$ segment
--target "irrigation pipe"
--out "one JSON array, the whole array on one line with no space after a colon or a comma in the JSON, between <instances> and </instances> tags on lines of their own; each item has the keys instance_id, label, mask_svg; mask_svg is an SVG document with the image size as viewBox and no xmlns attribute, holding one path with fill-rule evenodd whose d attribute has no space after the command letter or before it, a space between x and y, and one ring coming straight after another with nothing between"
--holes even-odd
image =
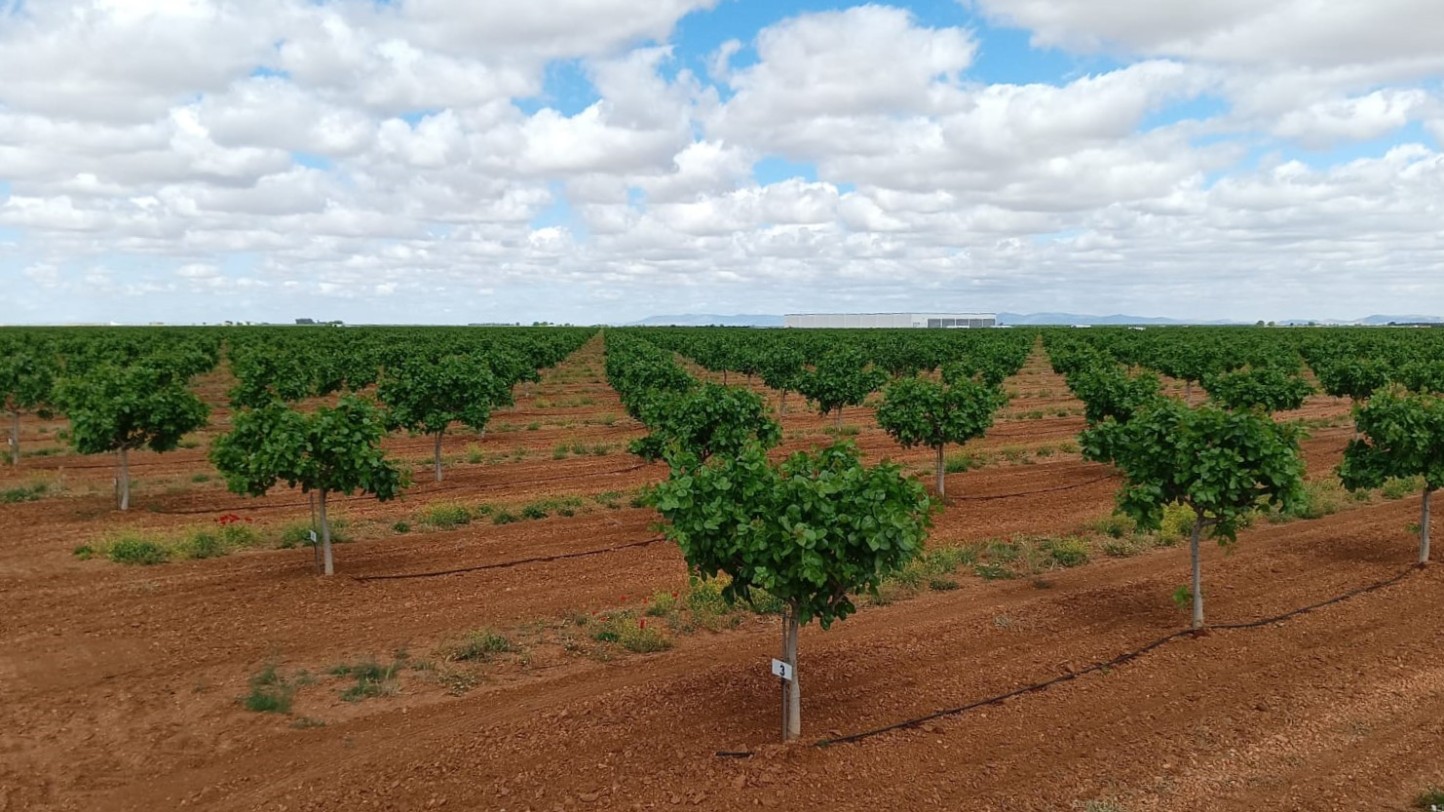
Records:
<instances>
[{"instance_id":1,"label":"irrigation pipe","mask_svg":"<svg viewBox=\"0 0 1444 812\"><path fill-rule=\"evenodd\" d=\"M820 748L857 742L886 733L914 727L939 718L960 715L979 708L1000 704L1008 699L1041 691L1058 684L1074 680L1087 674L1123 665L1176 639L1195 635L1194 630L1180 630L1112 658L1045 681L1029 684L1005 693L973 701L963 705L941 709L921 716L843 736L819 739L811 745ZM1280 614L1251 621L1209 625L1206 630L1247 630L1278 623L1398 583L1420 568L1416 565L1386 579L1363 586L1324 600ZM753 751L718 751L715 756L729 758L746 758L753 755Z\"/></svg>"},{"instance_id":2,"label":"irrigation pipe","mask_svg":"<svg viewBox=\"0 0 1444 812\"><path fill-rule=\"evenodd\" d=\"M515 567L523 565L595 556L653 545L665 541L666 536L658 536L645 540L604 548L545 556L533 557L439 571L361 576L351 576L353 580L362 582L375 581L428 578Z\"/></svg>"}]
</instances>

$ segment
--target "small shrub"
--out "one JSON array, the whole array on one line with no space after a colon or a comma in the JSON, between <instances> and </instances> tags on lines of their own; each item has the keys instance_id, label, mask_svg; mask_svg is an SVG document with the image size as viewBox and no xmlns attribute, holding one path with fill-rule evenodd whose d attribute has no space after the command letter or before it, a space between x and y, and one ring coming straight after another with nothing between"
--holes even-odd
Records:
<instances>
[{"instance_id":1,"label":"small shrub","mask_svg":"<svg viewBox=\"0 0 1444 812\"><path fill-rule=\"evenodd\" d=\"M998 451L999 455L1005 460L1011 462L1019 462L1025 459L1028 454L1027 449L1017 446L1005 446Z\"/></svg>"},{"instance_id":2,"label":"small shrub","mask_svg":"<svg viewBox=\"0 0 1444 812\"><path fill-rule=\"evenodd\" d=\"M463 641L448 652L449 659L457 661L489 660L492 655L515 651L516 647L504 636L489 630L481 630L470 633Z\"/></svg>"},{"instance_id":3,"label":"small shrub","mask_svg":"<svg viewBox=\"0 0 1444 812\"><path fill-rule=\"evenodd\" d=\"M1011 569L1001 564L990 562L976 565L974 568L975 575L985 580L1002 580L1011 579L1016 576Z\"/></svg>"},{"instance_id":4,"label":"small shrub","mask_svg":"<svg viewBox=\"0 0 1444 812\"><path fill-rule=\"evenodd\" d=\"M471 443L466 447L465 454L466 461L470 464L480 464L484 462L485 456L482 450L475 443Z\"/></svg>"},{"instance_id":5,"label":"small shrub","mask_svg":"<svg viewBox=\"0 0 1444 812\"><path fill-rule=\"evenodd\" d=\"M306 523L286 525L281 531L278 546L283 549L289 549L310 544L311 525Z\"/></svg>"},{"instance_id":6,"label":"small shrub","mask_svg":"<svg viewBox=\"0 0 1444 812\"><path fill-rule=\"evenodd\" d=\"M1415 801L1415 807L1430 812L1437 812L1437 810L1444 810L1444 788L1436 787L1432 787L1419 794Z\"/></svg>"},{"instance_id":7,"label":"small shrub","mask_svg":"<svg viewBox=\"0 0 1444 812\"><path fill-rule=\"evenodd\" d=\"M404 521L397 521L392 526L393 533L402 534L409 533L412 528L408 522Z\"/></svg>"},{"instance_id":8,"label":"small shrub","mask_svg":"<svg viewBox=\"0 0 1444 812\"><path fill-rule=\"evenodd\" d=\"M1098 519L1089 526L1092 531L1116 539L1121 539L1136 532L1136 522L1130 517L1125 514L1115 512L1109 516Z\"/></svg>"},{"instance_id":9,"label":"small shrub","mask_svg":"<svg viewBox=\"0 0 1444 812\"><path fill-rule=\"evenodd\" d=\"M1192 606L1193 594L1190 587L1186 586L1180 586L1171 593L1171 598L1174 604L1180 609L1187 610Z\"/></svg>"},{"instance_id":10,"label":"small shrub","mask_svg":"<svg viewBox=\"0 0 1444 812\"><path fill-rule=\"evenodd\" d=\"M752 591L748 603L751 610L755 613L769 615L781 615L785 607L784 602L776 596L764 590L757 589Z\"/></svg>"},{"instance_id":11,"label":"small shrub","mask_svg":"<svg viewBox=\"0 0 1444 812\"><path fill-rule=\"evenodd\" d=\"M81 560L88 560L95 555L95 550L89 545L79 545L73 549L73 556L74 555Z\"/></svg>"},{"instance_id":12,"label":"small shrub","mask_svg":"<svg viewBox=\"0 0 1444 812\"><path fill-rule=\"evenodd\" d=\"M1190 537L1195 519L1194 510L1186 505L1178 504L1171 504L1165 507L1158 536L1161 546L1172 546Z\"/></svg>"},{"instance_id":13,"label":"small shrub","mask_svg":"<svg viewBox=\"0 0 1444 812\"><path fill-rule=\"evenodd\" d=\"M1423 489L1422 477L1411 477L1400 479L1391 479L1385 482L1381 490L1381 495L1387 500L1397 500L1411 495Z\"/></svg>"},{"instance_id":14,"label":"small shrub","mask_svg":"<svg viewBox=\"0 0 1444 812\"><path fill-rule=\"evenodd\" d=\"M621 506L621 501L622 493L617 491L609 491L597 495L593 497L594 501L598 504L609 509L619 509Z\"/></svg>"},{"instance_id":15,"label":"small shrub","mask_svg":"<svg viewBox=\"0 0 1444 812\"><path fill-rule=\"evenodd\" d=\"M948 591L958 589L960 585L956 580L950 578L938 577L934 577L928 581L928 588L934 591Z\"/></svg>"},{"instance_id":16,"label":"small shrub","mask_svg":"<svg viewBox=\"0 0 1444 812\"><path fill-rule=\"evenodd\" d=\"M945 459L944 464L945 472L950 474L963 473L983 465L985 461L981 456L973 453L962 452L949 455Z\"/></svg>"},{"instance_id":17,"label":"small shrub","mask_svg":"<svg viewBox=\"0 0 1444 812\"><path fill-rule=\"evenodd\" d=\"M662 651L672 647L672 643L655 626L648 626L646 619L633 622L622 624L617 642L625 649L634 653L648 653Z\"/></svg>"},{"instance_id":18,"label":"small shrub","mask_svg":"<svg viewBox=\"0 0 1444 812\"><path fill-rule=\"evenodd\" d=\"M631 508L643 508L651 506L650 491L643 489L632 496L628 503Z\"/></svg>"},{"instance_id":19,"label":"small shrub","mask_svg":"<svg viewBox=\"0 0 1444 812\"><path fill-rule=\"evenodd\" d=\"M1100 547L1106 556L1118 558L1130 557L1139 553L1143 548L1136 536L1117 539L1106 539Z\"/></svg>"},{"instance_id":20,"label":"small shrub","mask_svg":"<svg viewBox=\"0 0 1444 812\"><path fill-rule=\"evenodd\" d=\"M568 447L564 444L556 446L553 450L552 455L552 459L565 459L568 455Z\"/></svg>"},{"instance_id":21,"label":"small shrub","mask_svg":"<svg viewBox=\"0 0 1444 812\"><path fill-rule=\"evenodd\" d=\"M1065 538L1063 539L1050 539L1044 542L1044 548L1051 559L1056 565L1067 568L1075 567L1086 563L1089 559L1089 549L1083 540L1075 538Z\"/></svg>"},{"instance_id":22,"label":"small shrub","mask_svg":"<svg viewBox=\"0 0 1444 812\"><path fill-rule=\"evenodd\" d=\"M492 514L492 521L494 525L504 525L520 521L519 517L505 509L501 509Z\"/></svg>"},{"instance_id":23,"label":"small shrub","mask_svg":"<svg viewBox=\"0 0 1444 812\"><path fill-rule=\"evenodd\" d=\"M242 701L247 710L255 712L288 714L291 710L295 687L281 676L274 663L269 663L259 672L249 679L250 691Z\"/></svg>"},{"instance_id":24,"label":"small shrub","mask_svg":"<svg viewBox=\"0 0 1444 812\"><path fill-rule=\"evenodd\" d=\"M647 616L658 617L666 616L676 609L678 592L657 591L653 596L644 611Z\"/></svg>"},{"instance_id":25,"label":"small shrub","mask_svg":"<svg viewBox=\"0 0 1444 812\"><path fill-rule=\"evenodd\" d=\"M109 544L106 553L111 562L132 565L154 565L164 563L169 559L169 550L157 541L134 536L124 536Z\"/></svg>"},{"instance_id":26,"label":"small shrub","mask_svg":"<svg viewBox=\"0 0 1444 812\"><path fill-rule=\"evenodd\" d=\"M49 486L45 483L34 483L30 485L0 491L0 503L10 504L40 500L48 492Z\"/></svg>"},{"instance_id":27,"label":"small shrub","mask_svg":"<svg viewBox=\"0 0 1444 812\"><path fill-rule=\"evenodd\" d=\"M453 503L434 505L427 508L423 515L423 521L434 528L442 530L450 530L470 523L472 516L469 510L463 505Z\"/></svg>"},{"instance_id":28,"label":"small shrub","mask_svg":"<svg viewBox=\"0 0 1444 812\"><path fill-rule=\"evenodd\" d=\"M523 507L520 512L522 518L530 520L538 520L547 518L549 513L545 506L540 503L532 503Z\"/></svg>"},{"instance_id":29,"label":"small shrub","mask_svg":"<svg viewBox=\"0 0 1444 812\"><path fill-rule=\"evenodd\" d=\"M192 559L205 559L223 556L229 552L227 546L219 536L206 532L201 532L193 535L179 545L179 552L187 558Z\"/></svg>"},{"instance_id":30,"label":"small shrub","mask_svg":"<svg viewBox=\"0 0 1444 812\"><path fill-rule=\"evenodd\" d=\"M351 676L356 682L341 693L343 701L354 702L369 698L393 695L397 692L396 674L404 663L398 660L385 667L373 659L368 659L354 664L343 664L332 668L330 673L337 676Z\"/></svg>"},{"instance_id":31,"label":"small shrub","mask_svg":"<svg viewBox=\"0 0 1444 812\"><path fill-rule=\"evenodd\" d=\"M203 484L209 482L212 478L210 474L204 473L197 473L192 476L190 480L192 483L199 484Z\"/></svg>"},{"instance_id":32,"label":"small shrub","mask_svg":"<svg viewBox=\"0 0 1444 812\"><path fill-rule=\"evenodd\" d=\"M1049 458L1054 454L1054 450L1052 446L1045 445L1038 447L1035 451L1035 456L1042 458Z\"/></svg>"},{"instance_id":33,"label":"small shrub","mask_svg":"<svg viewBox=\"0 0 1444 812\"><path fill-rule=\"evenodd\" d=\"M532 421L526 425L526 431L538 431L541 426L540 422L536 421Z\"/></svg>"}]
</instances>

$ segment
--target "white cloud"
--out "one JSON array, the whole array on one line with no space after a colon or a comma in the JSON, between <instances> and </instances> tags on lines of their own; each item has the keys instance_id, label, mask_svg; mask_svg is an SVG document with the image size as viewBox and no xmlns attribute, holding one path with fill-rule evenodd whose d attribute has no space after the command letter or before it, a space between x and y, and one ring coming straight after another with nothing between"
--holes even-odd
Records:
<instances>
[{"instance_id":1,"label":"white cloud","mask_svg":"<svg viewBox=\"0 0 1444 812\"><path fill-rule=\"evenodd\" d=\"M543 0L525 5L434 0L384 4L346 0L60 0L7 5L0 0L0 189L0 268L16 281L17 311L34 320L122 312L148 322L147 306L207 319L321 317L468 321L627 318L662 310L775 312L792 308L950 306L1026 310L1136 310L1176 315L1331 316L1444 300L1439 200L1444 198L1444 109L1436 84L1444 69L1428 23L1438 4L1191 3L1103 4L1073 0L976 0L987 14L1031 27L1038 42L1113 53L1122 66L1053 83L981 83L972 71L986 28L932 27L904 9L873 5L792 16L698 54L673 39L680 19L716 0ZM1300 153L1379 139L1419 121L1436 140L1332 165ZM549 59L572 60L594 92L580 101L545 84ZM817 169L759 185L752 168L772 156ZM1176 105L1223 97L1222 113L1203 105L1183 116Z\"/></svg>"}]
</instances>

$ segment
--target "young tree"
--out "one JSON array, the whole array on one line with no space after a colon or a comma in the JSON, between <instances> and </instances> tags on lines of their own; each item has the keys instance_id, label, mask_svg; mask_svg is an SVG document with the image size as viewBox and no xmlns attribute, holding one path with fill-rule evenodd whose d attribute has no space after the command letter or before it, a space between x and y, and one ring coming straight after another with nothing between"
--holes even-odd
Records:
<instances>
[{"instance_id":1,"label":"young tree","mask_svg":"<svg viewBox=\"0 0 1444 812\"><path fill-rule=\"evenodd\" d=\"M1076 396L1084 402L1086 420L1091 426L1110 418L1120 423L1127 423L1134 414L1163 397L1161 383L1156 375L1146 372L1131 376L1110 360L1090 364L1066 376L1067 384Z\"/></svg>"},{"instance_id":2,"label":"young tree","mask_svg":"<svg viewBox=\"0 0 1444 812\"><path fill-rule=\"evenodd\" d=\"M801 393L816 404L821 415L836 411L836 427L841 429L842 411L845 406L862 404L870 393L876 390L886 378L886 373L869 367L866 357L856 347L843 347L833 350L822 357L812 371L803 373L800 378L798 388Z\"/></svg>"},{"instance_id":3,"label":"young tree","mask_svg":"<svg viewBox=\"0 0 1444 812\"><path fill-rule=\"evenodd\" d=\"M788 345L776 345L765 350L758 359L757 366L764 383L780 393L779 408L779 415L786 415L786 401L789 391L797 391L804 369L805 359L800 350Z\"/></svg>"},{"instance_id":4,"label":"young tree","mask_svg":"<svg viewBox=\"0 0 1444 812\"><path fill-rule=\"evenodd\" d=\"M1086 458L1112 463L1122 472L1125 481L1117 499L1120 510L1134 518L1143 529L1159 528L1166 505L1183 504L1195 513L1191 536L1193 629L1204 628L1200 538L1205 530L1222 545L1234 542L1240 522L1262 502L1289 507L1301 496L1304 466L1299 453L1299 429L1292 425L1281 425L1254 411L1230 412L1206 404L1196 408L1164 398L1123 423L1108 419L1080 435Z\"/></svg>"},{"instance_id":5,"label":"young tree","mask_svg":"<svg viewBox=\"0 0 1444 812\"><path fill-rule=\"evenodd\" d=\"M696 389L685 392L657 391L641 408L642 418L652 433L633 442L630 447L631 452L652 461L680 453L690 453L704 462L714 454L736 454L750 442L756 442L769 449L781 441L781 428L771 417L762 396L750 391L709 382Z\"/></svg>"},{"instance_id":6,"label":"young tree","mask_svg":"<svg viewBox=\"0 0 1444 812\"><path fill-rule=\"evenodd\" d=\"M704 464L695 458L675 460L670 477L655 489L654 504L669 524L666 533L678 543L690 568L701 577L729 576L724 592L729 599L748 599L754 589L766 591L784 603L782 659L791 666L792 678L783 690L784 739L797 739L801 730L801 691L797 665L799 627L816 618L824 628L856 611L850 595L860 592L874 594L882 580L912 559L920 551L930 519L931 502L920 485L904 477L896 465L865 466L854 446L842 443L815 453L796 453L778 466L770 463L762 446L752 443L736 456L715 455Z\"/></svg>"},{"instance_id":7,"label":"young tree","mask_svg":"<svg viewBox=\"0 0 1444 812\"><path fill-rule=\"evenodd\" d=\"M22 414L43 409L51 398L54 379L54 368L42 356L27 352L13 352L0 359L0 402L11 417L9 442L11 465L19 465L21 455L20 442L20 422Z\"/></svg>"},{"instance_id":8,"label":"young tree","mask_svg":"<svg viewBox=\"0 0 1444 812\"><path fill-rule=\"evenodd\" d=\"M185 379L173 370L152 365L143 360L123 367L105 361L93 367L80 376L61 379L56 385L56 400L71 422L71 443L80 454L118 453L117 502L120 511L128 510L130 486L128 452L145 446L159 453L174 450L185 435L206 425L209 408L186 387Z\"/></svg>"},{"instance_id":9,"label":"young tree","mask_svg":"<svg viewBox=\"0 0 1444 812\"><path fill-rule=\"evenodd\" d=\"M1256 368L1219 373L1205 378L1204 385L1211 398L1225 408L1233 410L1259 409L1267 413L1298 409L1315 389L1298 375L1277 367L1254 367Z\"/></svg>"},{"instance_id":10,"label":"young tree","mask_svg":"<svg viewBox=\"0 0 1444 812\"><path fill-rule=\"evenodd\" d=\"M905 448L924 445L934 449L936 458L936 487L939 497L945 496L944 446L949 443L963 443L970 439L983 435L992 424L995 412L1006 402L1006 395L999 389L963 377L950 384L919 378L905 378L888 385L884 390L884 399L875 412L878 424Z\"/></svg>"},{"instance_id":11,"label":"young tree","mask_svg":"<svg viewBox=\"0 0 1444 812\"><path fill-rule=\"evenodd\" d=\"M1367 404L1355 408L1356 428L1362 436L1350 441L1338 472L1343 483L1350 491L1381 487L1388 480L1421 476L1424 480L1420 524L1419 565L1426 565L1430 557L1430 499L1434 491L1444 486L1444 397L1408 393L1396 387L1377 391Z\"/></svg>"},{"instance_id":12,"label":"young tree","mask_svg":"<svg viewBox=\"0 0 1444 812\"><path fill-rule=\"evenodd\" d=\"M379 444L387 432L384 413L369 402L354 396L343 396L335 407L323 407L306 414L278 402L236 413L231 432L215 440L210 458L224 476L231 492L253 496L263 496L280 480L292 487L299 485L305 493L317 491L324 575L334 574L330 524L327 515L327 498L332 491L348 495L359 491L385 501L397 496L404 486L403 472L384 456Z\"/></svg>"},{"instance_id":13,"label":"young tree","mask_svg":"<svg viewBox=\"0 0 1444 812\"><path fill-rule=\"evenodd\" d=\"M487 362L475 356L455 355L435 360L416 360L387 370L378 385L377 395L389 409L392 425L406 429L414 434L425 434L434 436L434 474L436 482L443 482L441 450L444 435L451 422L459 422L476 431L484 430L494 408L511 402L510 387L495 376Z\"/></svg>"}]
</instances>

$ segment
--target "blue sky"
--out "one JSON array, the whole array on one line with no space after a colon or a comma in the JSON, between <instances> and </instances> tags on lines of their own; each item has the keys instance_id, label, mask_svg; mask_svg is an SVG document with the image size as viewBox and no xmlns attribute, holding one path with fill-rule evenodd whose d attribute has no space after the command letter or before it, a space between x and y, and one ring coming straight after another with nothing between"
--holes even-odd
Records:
<instances>
[{"instance_id":1,"label":"blue sky","mask_svg":"<svg viewBox=\"0 0 1444 812\"><path fill-rule=\"evenodd\" d=\"M366 321L628 321L657 313L867 309L872 303L998 311L1129 312L1190 318L1354 317L1444 300L1436 200L1444 172L1444 56L1428 33L1444 12L1433 0L1401 0L1325 9L1301 0L1234 9L1167 0L1129 9L1073 0L935 0L882 4L724 0L543 0L510 10L453 0L368 4L343 0L261 0L244 16L214 0L56 1L0 9L0 49L9 67L0 94L0 271L14 304L2 318L18 322L285 321L298 316Z\"/></svg>"}]
</instances>

